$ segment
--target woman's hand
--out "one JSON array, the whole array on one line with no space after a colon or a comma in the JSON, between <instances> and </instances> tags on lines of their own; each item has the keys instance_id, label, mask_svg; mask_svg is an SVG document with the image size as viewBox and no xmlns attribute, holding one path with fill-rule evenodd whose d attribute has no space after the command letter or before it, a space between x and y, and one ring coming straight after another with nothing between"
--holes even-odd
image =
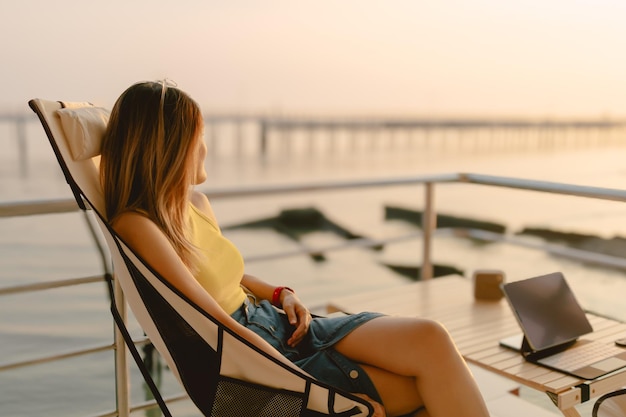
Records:
<instances>
[{"instance_id":1,"label":"woman's hand","mask_svg":"<svg viewBox=\"0 0 626 417\"><path fill-rule=\"evenodd\" d=\"M374 412L371 417L386 417L386 412L382 404L375 401L368 396L364 394L354 394L354 395L367 401L373 406Z\"/></svg>"},{"instance_id":2,"label":"woman's hand","mask_svg":"<svg viewBox=\"0 0 626 417\"><path fill-rule=\"evenodd\" d=\"M247 292L253 293L258 300L264 299L269 301L273 304L280 305L286 314L291 325L295 326L295 330L287 342L290 347L294 347L301 342L308 332L311 320L311 316L308 310L292 290L285 287L276 287L265 282L249 274L243 274L241 284L245 287ZM280 288L280 300L275 300L274 292Z\"/></svg>"},{"instance_id":3,"label":"woman's hand","mask_svg":"<svg viewBox=\"0 0 626 417\"><path fill-rule=\"evenodd\" d=\"M289 320L290 324L296 327L292 335L288 340L287 343L290 347L294 347L299 344L308 332L311 319L311 315L309 311L295 294L286 289L282 291L281 298L282 308Z\"/></svg>"}]
</instances>

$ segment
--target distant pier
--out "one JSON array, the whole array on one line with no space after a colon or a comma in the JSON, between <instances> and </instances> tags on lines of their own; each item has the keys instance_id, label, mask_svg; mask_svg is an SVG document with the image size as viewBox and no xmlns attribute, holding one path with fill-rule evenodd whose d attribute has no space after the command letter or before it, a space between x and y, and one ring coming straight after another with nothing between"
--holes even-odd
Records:
<instances>
[{"instance_id":1,"label":"distant pier","mask_svg":"<svg viewBox=\"0 0 626 417\"><path fill-rule=\"evenodd\" d=\"M276 155L312 158L345 153L361 154L428 149L448 152L525 151L583 147L620 146L626 145L626 120L602 119L573 119L471 118L347 117L271 116L259 115L223 114L204 116L205 134L210 156L256 156L266 158ZM33 127L39 125L34 115L5 113L0 115L0 141L5 159L18 160L17 167L20 176L27 177L29 172L29 136L34 134Z\"/></svg>"},{"instance_id":2,"label":"distant pier","mask_svg":"<svg viewBox=\"0 0 626 417\"><path fill-rule=\"evenodd\" d=\"M281 117L226 115L205 116L205 138L213 154L218 155L225 153L250 154L266 157L275 153L310 156L347 152L362 153L411 149L439 149L447 151L538 150L565 147L592 147L612 145L626 145L626 120L596 119L581 120L523 119L400 118L356 117Z\"/></svg>"}]
</instances>

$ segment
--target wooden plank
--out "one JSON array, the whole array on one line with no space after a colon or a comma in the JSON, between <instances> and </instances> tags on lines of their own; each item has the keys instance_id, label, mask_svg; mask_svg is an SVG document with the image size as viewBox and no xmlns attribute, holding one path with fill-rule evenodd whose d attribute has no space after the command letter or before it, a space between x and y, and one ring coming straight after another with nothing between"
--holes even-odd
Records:
<instances>
[{"instance_id":1,"label":"wooden plank","mask_svg":"<svg viewBox=\"0 0 626 417\"><path fill-rule=\"evenodd\" d=\"M471 355L466 355L475 360L480 361L485 364L489 365L489 364L498 362L502 360L510 358L510 353L497 346L492 347L488 348Z\"/></svg>"},{"instance_id":2,"label":"wooden plank","mask_svg":"<svg viewBox=\"0 0 626 417\"><path fill-rule=\"evenodd\" d=\"M457 342L457 345L463 356L468 356L474 353L480 352L480 351L491 348L493 345L493 340L488 339L484 340L476 342L478 343L473 343L469 341L462 343ZM519 357L519 354L515 355ZM515 351L511 353L516 353Z\"/></svg>"},{"instance_id":3,"label":"wooden plank","mask_svg":"<svg viewBox=\"0 0 626 417\"><path fill-rule=\"evenodd\" d=\"M507 359L492 365L495 369L511 374L516 375L529 369L533 369L538 368L538 366L526 361L521 355L517 354Z\"/></svg>"},{"instance_id":4,"label":"wooden plank","mask_svg":"<svg viewBox=\"0 0 626 417\"><path fill-rule=\"evenodd\" d=\"M520 372L516 373L517 377L533 380L542 376L550 372L552 372L547 368L539 366L537 366L531 369L526 369Z\"/></svg>"},{"instance_id":5,"label":"wooden plank","mask_svg":"<svg viewBox=\"0 0 626 417\"><path fill-rule=\"evenodd\" d=\"M613 322L610 326L606 326L600 330L596 331L589 335L589 337L585 336L585 337L590 339L609 343L613 343L616 339L626 337L626 324Z\"/></svg>"}]
</instances>

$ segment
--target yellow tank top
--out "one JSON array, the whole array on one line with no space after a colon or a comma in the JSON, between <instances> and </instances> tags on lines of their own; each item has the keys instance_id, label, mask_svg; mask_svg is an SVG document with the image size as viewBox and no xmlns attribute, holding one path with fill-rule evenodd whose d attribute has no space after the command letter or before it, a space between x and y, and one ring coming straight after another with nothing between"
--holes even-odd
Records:
<instances>
[{"instance_id":1,"label":"yellow tank top","mask_svg":"<svg viewBox=\"0 0 626 417\"><path fill-rule=\"evenodd\" d=\"M195 276L198 281L228 314L235 312L244 302L246 295L240 285L244 270L244 260L235 245L223 236L219 227L215 222L190 203L189 220L191 242L200 250L200 259Z\"/></svg>"}]
</instances>

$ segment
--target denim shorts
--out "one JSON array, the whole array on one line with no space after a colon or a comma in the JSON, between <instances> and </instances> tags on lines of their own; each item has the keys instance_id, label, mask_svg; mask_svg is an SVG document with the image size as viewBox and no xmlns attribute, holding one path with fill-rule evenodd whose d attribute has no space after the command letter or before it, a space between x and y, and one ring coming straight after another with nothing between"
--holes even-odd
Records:
<instances>
[{"instance_id":1,"label":"denim shorts","mask_svg":"<svg viewBox=\"0 0 626 417\"><path fill-rule=\"evenodd\" d=\"M233 318L241 324L258 334L286 357L299 367L320 381L348 392L365 394L377 401L381 402L380 396L370 378L359 365L338 352L332 347L340 340L357 327L372 319L382 316L382 314L368 312L336 317L314 317L311 322L308 334L296 347L287 346L287 341L295 329L288 321L286 315L272 306L268 301L264 300L257 304L252 301L246 300L242 306L232 314Z\"/></svg>"}]
</instances>

